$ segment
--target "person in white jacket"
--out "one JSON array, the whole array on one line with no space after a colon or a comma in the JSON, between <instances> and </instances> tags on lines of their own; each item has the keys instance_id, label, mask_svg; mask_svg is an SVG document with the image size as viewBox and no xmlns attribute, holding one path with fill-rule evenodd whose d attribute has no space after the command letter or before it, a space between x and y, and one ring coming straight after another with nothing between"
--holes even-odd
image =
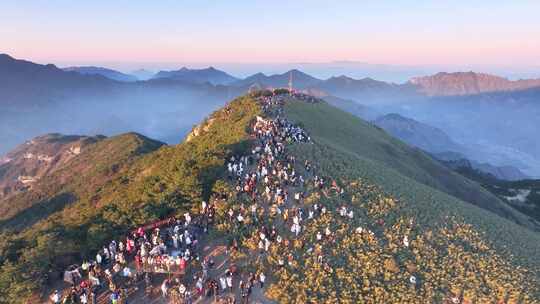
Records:
<instances>
[{"instance_id":1,"label":"person in white jacket","mask_svg":"<svg viewBox=\"0 0 540 304\"><path fill-rule=\"evenodd\" d=\"M264 286L264 284L266 277L262 271L259 275L259 278L260 288L263 288Z\"/></svg>"}]
</instances>

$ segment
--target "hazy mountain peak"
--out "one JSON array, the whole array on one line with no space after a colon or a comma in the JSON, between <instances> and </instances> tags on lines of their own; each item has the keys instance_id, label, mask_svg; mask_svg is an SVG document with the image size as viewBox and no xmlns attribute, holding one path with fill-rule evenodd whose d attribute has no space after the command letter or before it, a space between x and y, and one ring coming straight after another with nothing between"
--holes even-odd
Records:
<instances>
[{"instance_id":1,"label":"hazy mountain peak","mask_svg":"<svg viewBox=\"0 0 540 304\"><path fill-rule=\"evenodd\" d=\"M0 55L0 61L14 60L16 59L7 54L3 53L1 54Z\"/></svg>"},{"instance_id":2,"label":"hazy mountain peak","mask_svg":"<svg viewBox=\"0 0 540 304\"><path fill-rule=\"evenodd\" d=\"M160 78L168 78L172 79L179 80L191 83L204 83L208 82L214 85L224 85L229 84L237 80L236 78L229 74L223 71L211 67L199 69L191 69L186 67L182 67L181 69L174 71L161 71L154 75L153 79Z\"/></svg>"},{"instance_id":3,"label":"hazy mountain peak","mask_svg":"<svg viewBox=\"0 0 540 304\"><path fill-rule=\"evenodd\" d=\"M257 73L252 75L246 78L254 78L263 77L267 77L267 75L261 72L259 72Z\"/></svg>"},{"instance_id":4,"label":"hazy mountain peak","mask_svg":"<svg viewBox=\"0 0 540 304\"><path fill-rule=\"evenodd\" d=\"M383 81L379 81L374 79L370 77L363 77L365 78L361 78L360 81L371 82L375 82L384 83Z\"/></svg>"},{"instance_id":5,"label":"hazy mountain peak","mask_svg":"<svg viewBox=\"0 0 540 304\"><path fill-rule=\"evenodd\" d=\"M540 79L520 80L512 81L505 78L489 74L467 71L469 72L455 72L451 73L445 72L440 72L431 76L417 77L413 78L408 82L418 87L419 92L432 96L467 95L484 93L489 92L519 90L540 86Z\"/></svg>"},{"instance_id":6,"label":"hazy mountain peak","mask_svg":"<svg viewBox=\"0 0 540 304\"><path fill-rule=\"evenodd\" d=\"M307 75L307 74L297 69L292 69L288 71L283 74L295 73L298 74L302 74Z\"/></svg>"},{"instance_id":7,"label":"hazy mountain peak","mask_svg":"<svg viewBox=\"0 0 540 304\"><path fill-rule=\"evenodd\" d=\"M356 80L348 76L344 75L340 75L338 76L333 76L328 79L328 80L332 81L344 81L351 82Z\"/></svg>"},{"instance_id":8,"label":"hazy mountain peak","mask_svg":"<svg viewBox=\"0 0 540 304\"><path fill-rule=\"evenodd\" d=\"M411 145L432 153L439 153L449 151L460 151L463 149L456 143L445 133L442 130L401 115L396 113L390 113L376 119L373 123L382 128L390 134L398 138Z\"/></svg>"},{"instance_id":9,"label":"hazy mountain peak","mask_svg":"<svg viewBox=\"0 0 540 304\"><path fill-rule=\"evenodd\" d=\"M293 76L294 77L300 77L312 80L320 80L304 72L297 69L292 69L282 74L283 75L289 76L291 73ZM293 80L294 82L294 79Z\"/></svg>"}]
</instances>

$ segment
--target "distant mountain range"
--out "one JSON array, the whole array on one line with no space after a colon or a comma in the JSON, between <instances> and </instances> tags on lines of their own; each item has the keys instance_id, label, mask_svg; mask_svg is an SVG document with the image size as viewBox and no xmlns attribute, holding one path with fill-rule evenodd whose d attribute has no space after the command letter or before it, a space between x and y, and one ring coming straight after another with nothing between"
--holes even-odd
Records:
<instances>
[{"instance_id":1,"label":"distant mountain range","mask_svg":"<svg viewBox=\"0 0 540 304\"><path fill-rule=\"evenodd\" d=\"M83 66L79 67L71 67L63 68L64 71L73 72L77 72L81 74L88 75L99 75L103 76L112 80L127 82L131 82L139 80L138 78L132 75L125 74L115 70L100 67L88 66Z\"/></svg>"},{"instance_id":2,"label":"distant mountain range","mask_svg":"<svg viewBox=\"0 0 540 304\"><path fill-rule=\"evenodd\" d=\"M84 75L77 72L67 72L51 64L43 65L37 64L27 61L14 59L8 55L0 54L0 106L13 105L19 108L31 104L37 104L39 100L49 100L66 97L65 93L68 91L74 94L83 92L91 93L102 92L108 90L115 85L113 81L100 75Z\"/></svg>"},{"instance_id":3,"label":"distant mountain range","mask_svg":"<svg viewBox=\"0 0 540 304\"><path fill-rule=\"evenodd\" d=\"M59 132L69 134L95 134L94 130L109 136L132 130L172 143L181 139L193 123L227 100L244 93L251 88L287 87L292 79L293 88L325 99L329 103L368 120L373 120L382 114L395 113L424 122L441 130L460 143L467 143L469 148L474 147L476 160L483 160L496 165L512 165L532 176L540 176L540 142L535 140L540 120L540 107L537 101L540 95L540 84L538 80L511 81L500 77L475 73L441 73L431 76L415 78L403 84L389 83L368 78L356 79L344 75L320 79L295 69L280 74L268 75L258 73L241 80L215 68L197 69L182 68L176 71L160 71L149 80L133 82L130 75L98 67L81 67L64 70L52 65L42 65L15 59L7 55L0 55L0 153L4 153L26 140L44 133ZM150 77L151 72L145 70L134 72L141 80Z\"/></svg>"},{"instance_id":4,"label":"distant mountain range","mask_svg":"<svg viewBox=\"0 0 540 304\"><path fill-rule=\"evenodd\" d=\"M467 148L453 141L444 131L424 123L419 122L413 119L404 117L398 114L392 113L377 118L373 123L380 127L393 136L412 146L417 147L431 154L435 159L439 160L452 169L456 169L464 167L468 167L490 175L500 180L509 180L514 181L528 178L529 177L518 169L512 166L495 166L487 163L483 163L469 160L463 153L467 153Z\"/></svg>"},{"instance_id":5,"label":"distant mountain range","mask_svg":"<svg viewBox=\"0 0 540 304\"><path fill-rule=\"evenodd\" d=\"M0 55L0 156L30 138L49 133L78 134L101 134L112 136L123 132L134 131L171 143L180 141L191 128L193 124L221 105L224 101L241 93L241 89L213 85L208 83L201 84L172 79L154 79L147 81L123 82L110 79L102 75L80 73L79 71L65 71L51 64L43 65L13 58L7 55Z\"/></svg>"},{"instance_id":6,"label":"distant mountain range","mask_svg":"<svg viewBox=\"0 0 540 304\"><path fill-rule=\"evenodd\" d=\"M166 78L178 80L187 82L192 83L203 83L207 82L214 85L227 85L232 83L238 80L238 79L224 72L211 67L203 69L191 69L184 67L179 70L173 71L161 71L152 77L153 79Z\"/></svg>"},{"instance_id":7,"label":"distant mountain range","mask_svg":"<svg viewBox=\"0 0 540 304\"><path fill-rule=\"evenodd\" d=\"M294 88L326 95L333 95L338 97L354 99L360 102L364 99L387 100L406 100L422 98L428 96L452 96L471 95L494 92L516 91L540 87L540 79L532 79L512 81L505 78L487 74L470 72L440 73L432 76L416 77L405 83L401 84L388 83L383 81L378 81L370 78L356 79L343 75L322 80L309 75L298 70L291 70L284 73L267 76L261 72L232 84L238 86L281 87L287 87L291 79Z\"/></svg>"},{"instance_id":8,"label":"distant mountain range","mask_svg":"<svg viewBox=\"0 0 540 304\"><path fill-rule=\"evenodd\" d=\"M324 81L318 83L309 88L309 91L315 91L324 92L325 94L337 96L342 98L351 99L363 103L385 103L390 101L403 100L417 97L416 94L415 88L406 83L401 85L379 81L370 78L354 79L343 75L336 77L332 77Z\"/></svg>"},{"instance_id":9,"label":"distant mountain range","mask_svg":"<svg viewBox=\"0 0 540 304\"><path fill-rule=\"evenodd\" d=\"M197 84L208 83L215 85L229 85L235 87L254 87L267 88L288 87L291 80L295 89L306 90L317 95L331 95L342 98L351 99L362 102L367 99L368 101L375 100L389 101L417 99L429 96L455 96L472 95L493 92L499 92L516 91L540 87L540 79L523 79L514 81L501 77L489 74L470 72L457 72L451 73L441 72L434 75L412 78L406 83L398 84L375 80L370 78L356 79L344 75L331 77L327 79L319 79L296 69L290 70L281 74L266 75L261 72L242 79L237 78L221 70L210 67L202 69L192 69L185 67L178 70L168 71L160 71L155 74L143 69L137 70L129 74L106 68L90 66L84 67L69 67L62 69L85 75L101 76L113 80L127 82L152 79L172 79L184 82ZM0 56L0 66L5 65L7 60L15 60L6 54ZM50 68L54 65L45 65Z\"/></svg>"}]
</instances>

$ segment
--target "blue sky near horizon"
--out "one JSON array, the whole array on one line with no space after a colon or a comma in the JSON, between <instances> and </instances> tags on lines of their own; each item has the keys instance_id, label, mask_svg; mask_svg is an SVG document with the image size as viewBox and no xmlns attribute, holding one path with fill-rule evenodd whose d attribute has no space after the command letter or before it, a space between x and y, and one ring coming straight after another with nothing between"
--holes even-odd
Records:
<instances>
[{"instance_id":1,"label":"blue sky near horizon","mask_svg":"<svg viewBox=\"0 0 540 304\"><path fill-rule=\"evenodd\" d=\"M537 71L540 67L540 1L447 1L324 1L320 0L272 1L170 1L96 0L92 1L40 0L10 1L0 0L0 52L39 62L53 62L61 65L76 64L107 64L123 68L158 67L180 63L197 66L206 64L250 66L305 62L320 63L344 60L399 66L446 66L450 67L495 66L518 70Z\"/></svg>"}]
</instances>

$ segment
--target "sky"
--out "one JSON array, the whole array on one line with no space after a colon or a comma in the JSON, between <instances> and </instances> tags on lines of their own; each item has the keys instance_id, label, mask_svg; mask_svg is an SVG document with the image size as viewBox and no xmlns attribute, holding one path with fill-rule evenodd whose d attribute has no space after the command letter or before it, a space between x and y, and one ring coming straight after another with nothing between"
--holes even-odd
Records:
<instances>
[{"instance_id":1,"label":"sky","mask_svg":"<svg viewBox=\"0 0 540 304\"><path fill-rule=\"evenodd\" d=\"M533 0L499 1L468 0L406 1L402 0L386 1L346 1L299 0L247 1L217 0L170 1L106 0L80 1L56 0L32 0L18 1L0 0L0 52L42 63L52 62L61 65L97 64L118 67L124 70L146 67L158 69L179 64L195 66L209 64L237 67L237 74L248 73L243 67L257 67L258 63L268 66L289 63L319 63L345 61L405 67L433 66L460 67L488 66L518 71L539 71L540 65L540 1Z\"/></svg>"}]
</instances>

